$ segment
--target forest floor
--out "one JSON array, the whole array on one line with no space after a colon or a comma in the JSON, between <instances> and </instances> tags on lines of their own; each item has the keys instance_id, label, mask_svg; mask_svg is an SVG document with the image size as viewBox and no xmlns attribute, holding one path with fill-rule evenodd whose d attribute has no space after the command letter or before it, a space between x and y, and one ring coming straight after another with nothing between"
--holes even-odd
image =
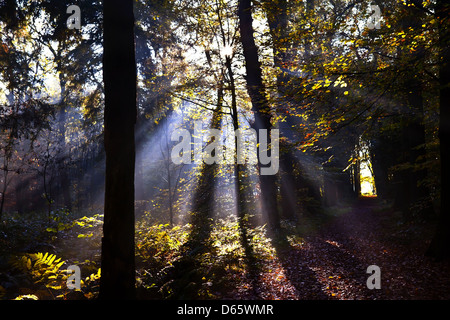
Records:
<instances>
[{"instance_id":1,"label":"forest floor","mask_svg":"<svg viewBox=\"0 0 450 320\"><path fill-rule=\"evenodd\" d=\"M270 266L251 280L247 276L229 297L235 299L272 299L289 300L293 299L324 300L336 299L375 300L405 300L450 299L450 262L437 262L424 256L435 228L429 223L401 223L401 213L380 207L376 200L363 199L354 205L347 208L336 208L332 218L318 230L307 230L307 235L296 245L274 244L278 257L272 261ZM373 272L367 273L367 268L371 265L379 266L381 273L381 289L368 289L367 281Z\"/></svg>"},{"instance_id":2,"label":"forest floor","mask_svg":"<svg viewBox=\"0 0 450 320\"><path fill-rule=\"evenodd\" d=\"M438 262L424 256L434 232L435 222L403 222L401 214L374 199L361 199L356 203L329 208L324 216L303 217L297 225L283 223L283 231L272 239L258 235L258 255L251 270L243 266L243 250L233 249L221 256L218 252L210 255L214 259L205 259L199 272L199 287L211 286L206 295L192 296L199 299L336 300L403 300L450 299L450 261ZM98 291L98 272L100 256L101 221L96 216L77 219L77 226L59 233L55 240L42 235L43 225L26 220L18 220L12 225L4 224L0 230L0 299L13 299L19 295L34 294L40 299L62 299L95 298ZM151 225L137 225L137 256L140 260L137 272L141 282L148 286L142 299L160 299L166 296L160 292L169 279L163 277L182 254L182 245L190 231L185 226ZM44 269L45 264L20 260L22 267L18 269L9 262L11 256L26 253L49 252L48 261L51 253L62 258L66 265L75 264L80 266L83 278L87 276L82 295L76 296L64 288L64 275L59 272L49 273L58 260L53 261ZM239 248L239 235L236 228L237 224L223 222L217 226L213 237L223 248ZM366 282L372 274L366 270L371 264L380 268L380 289L369 289ZM57 278L59 284L51 285L50 278Z\"/></svg>"}]
</instances>

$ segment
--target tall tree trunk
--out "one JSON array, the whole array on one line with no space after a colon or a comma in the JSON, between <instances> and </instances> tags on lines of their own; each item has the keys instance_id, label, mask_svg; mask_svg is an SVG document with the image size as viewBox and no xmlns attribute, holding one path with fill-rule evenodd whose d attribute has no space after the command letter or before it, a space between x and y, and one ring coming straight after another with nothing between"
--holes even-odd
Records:
<instances>
[{"instance_id":1,"label":"tall tree trunk","mask_svg":"<svg viewBox=\"0 0 450 320\"><path fill-rule=\"evenodd\" d=\"M397 191L396 203L398 208L402 211L406 219L411 218L413 213L424 216L430 213L431 204L428 199L429 191L426 187L420 185L421 180L426 178L427 173L425 169L415 170L418 159L425 156L425 127L423 123L424 119L423 84L417 71L416 63L422 63L425 59L425 49L419 46L413 53L399 49L398 54L399 58L404 59L415 66L411 71L405 71L403 85L406 101L405 109L407 114L402 120L403 124L401 134L401 146L403 150L402 162L410 164L412 167L401 171L397 175L400 179ZM411 28L416 29L420 28L423 22L423 15L421 11L414 7L408 7L404 16L400 22L401 26L405 32ZM420 212L413 212L411 208L415 201L421 201L421 207L423 207ZM411 40L406 40L407 44Z\"/></svg>"},{"instance_id":2,"label":"tall tree trunk","mask_svg":"<svg viewBox=\"0 0 450 320\"><path fill-rule=\"evenodd\" d=\"M283 138L280 156L280 167L281 171L280 178L281 214L287 218L296 219L300 210L297 205L297 199L306 191L308 200L304 201L302 205L309 213L316 213L318 208L317 203L320 203L321 199L319 190L305 173L305 169L300 160L295 154L295 148L292 142L298 139L293 132L292 128L298 125L298 117L291 116L289 113L289 101L293 92L292 86L289 82L292 76L286 70L289 61L288 46L294 46L291 41L288 45L286 41L289 33L288 14L290 4L286 0L266 0L262 2L267 15L268 23L273 45L274 66L277 71L277 89L278 93L277 104L277 112L285 114L285 121L279 124L280 133ZM310 39L297 39L297 48L302 47L302 43L298 40L304 40L304 45L305 59L310 56L311 47L310 44ZM306 10L309 15L314 9L314 0L308 0L306 4ZM294 173L297 166L298 170Z\"/></svg>"},{"instance_id":3,"label":"tall tree trunk","mask_svg":"<svg viewBox=\"0 0 450 320\"><path fill-rule=\"evenodd\" d=\"M144 151L144 147L148 133L145 127L148 127L148 123L146 123L142 114L138 113L136 121L136 126L135 133L136 131L135 144L136 151L135 168L135 201L146 200L146 194L144 184Z\"/></svg>"},{"instance_id":4,"label":"tall tree trunk","mask_svg":"<svg viewBox=\"0 0 450 320\"><path fill-rule=\"evenodd\" d=\"M440 78L440 96L439 100L440 110L439 135L440 143L441 181L440 212L440 216L437 230L428 250L427 254L439 259L450 258L450 168L450 31L450 6L445 0L438 0L436 6L436 15L438 20L439 26L440 68L439 72Z\"/></svg>"},{"instance_id":5,"label":"tall tree trunk","mask_svg":"<svg viewBox=\"0 0 450 320\"><path fill-rule=\"evenodd\" d=\"M277 73L277 89L278 93L277 106L278 112L283 112L286 108L287 101L286 92L288 87L289 75L285 71L287 59L286 50L287 50L285 41L286 37L288 24L287 13L287 0L266 0L263 3L267 18L273 45L274 66ZM282 151L280 155L280 163L281 171L280 178L281 214L285 218L296 219L296 191L294 179L294 160L293 149L290 141L286 139L282 143ZM292 119L287 115L286 121L280 124L280 129L284 137L292 138Z\"/></svg>"},{"instance_id":6,"label":"tall tree trunk","mask_svg":"<svg viewBox=\"0 0 450 320\"><path fill-rule=\"evenodd\" d=\"M20 180L20 174L17 178L17 181L15 187L16 204L16 208L18 213L21 214L24 212L24 207L25 201L23 191L24 187L24 183L21 178ZM1 209L0 211L1 213Z\"/></svg>"},{"instance_id":7,"label":"tall tree trunk","mask_svg":"<svg viewBox=\"0 0 450 320\"><path fill-rule=\"evenodd\" d=\"M212 227L212 220L214 204L214 188L216 184L216 178L218 167L217 163L208 164L202 162L200 171L199 178L193 199L192 218L193 231L191 232L190 239L192 241L191 248L198 246L203 250L207 244ZM219 104L214 111L211 122L210 129L221 129L222 117L221 112L222 103ZM208 145L214 141L212 137L208 142ZM223 97L219 97L219 101L221 101Z\"/></svg>"},{"instance_id":8,"label":"tall tree trunk","mask_svg":"<svg viewBox=\"0 0 450 320\"><path fill-rule=\"evenodd\" d=\"M280 95L282 95L287 83L289 76L285 71L287 59L286 37L288 33L288 23L287 6L288 8L287 0L264 0L263 3L267 17L270 32L273 44L273 48L272 48L274 59L274 65L277 70L277 85Z\"/></svg>"},{"instance_id":9,"label":"tall tree trunk","mask_svg":"<svg viewBox=\"0 0 450 320\"><path fill-rule=\"evenodd\" d=\"M356 162L357 163L353 164L352 172L353 178L352 176L353 184L353 189L355 197L357 198L359 197L361 193L360 166L361 165L360 160L356 160Z\"/></svg>"},{"instance_id":10,"label":"tall tree trunk","mask_svg":"<svg viewBox=\"0 0 450 320\"><path fill-rule=\"evenodd\" d=\"M292 220L296 221L298 217L297 210L297 197L298 197L294 172L295 162L295 158L293 152L293 147L291 143L287 141L283 140L280 155L280 166L281 170L280 185L281 207L281 214L283 218Z\"/></svg>"},{"instance_id":11,"label":"tall tree trunk","mask_svg":"<svg viewBox=\"0 0 450 320\"><path fill-rule=\"evenodd\" d=\"M59 166L59 176L62 194L63 194L64 206L70 211L72 211L72 202L70 192L70 184L68 172L67 162L66 137L66 117L67 119L66 111L66 107L64 99L64 95L65 89L62 87L65 86L65 81L61 81L61 74L60 76L61 94L60 113L58 125L59 137L59 146L61 149L60 153L61 155L58 166Z\"/></svg>"},{"instance_id":12,"label":"tall tree trunk","mask_svg":"<svg viewBox=\"0 0 450 320\"><path fill-rule=\"evenodd\" d=\"M237 158L238 142L236 137L235 142L236 158L235 171L234 173L236 181L237 197L237 213L242 226L243 220L245 220L245 212L244 201L245 203L244 186L242 179L244 178L244 168L243 164L237 163ZM231 103L232 115L233 127L235 131L240 129L238 113L237 109L236 88L234 78L234 73L232 67L232 60L230 56L227 56L225 62L228 74L229 80L229 85L231 92ZM244 230L243 228L240 229Z\"/></svg>"},{"instance_id":13,"label":"tall tree trunk","mask_svg":"<svg viewBox=\"0 0 450 320\"><path fill-rule=\"evenodd\" d=\"M395 144L390 144L388 139L380 132L376 138L371 141L372 146L371 150L371 154L372 166L374 174L374 180L376 184L377 198L384 200L390 200L392 193L391 189L393 184L389 181L389 169L392 164L392 152L389 152L389 147Z\"/></svg>"},{"instance_id":14,"label":"tall tree trunk","mask_svg":"<svg viewBox=\"0 0 450 320\"><path fill-rule=\"evenodd\" d=\"M133 0L110 0L103 3L104 50L103 59L103 75L105 91L104 139L106 159L105 202L101 265L102 272L99 299L135 299L135 255L134 181L135 159L135 136L134 132L136 120L136 70L134 44L134 25Z\"/></svg>"},{"instance_id":15,"label":"tall tree trunk","mask_svg":"<svg viewBox=\"0 0 450 320\"><path fill-rule=\"evenodd\" d=\"M5 201L7 187L8 185L7 180L8 182L8 171L6 163L6 159L5 161L3 171L3 184L1 192L0 211L0 220L1 220L3 213Z\"/></svg>"},{"instance_id":16,"label":"tall tree trunk","mask_svg":"<svg viewBox=\"0 0 450 320\"><path fill-rule=\"evenodd\" d=\"M238 9L240 35L243 48L245 62L246 72L247 90L252 103L252 110L255 116L255 120L252 126L258 133L260 129L269 129L272 127L271 122L271 117L269 103L266 96L265 89L262 79L262 72L257 49L254 38L254 32L252 24L253 21L251 9L252 9L251 0L239 0ZM277 196L276 175L260 175L261 196L264 210L266 211L271 229L279 229L280 225L277 203ZM261 168L261 163L258 156L258 163Z\"/></svg>"}]
</instances>

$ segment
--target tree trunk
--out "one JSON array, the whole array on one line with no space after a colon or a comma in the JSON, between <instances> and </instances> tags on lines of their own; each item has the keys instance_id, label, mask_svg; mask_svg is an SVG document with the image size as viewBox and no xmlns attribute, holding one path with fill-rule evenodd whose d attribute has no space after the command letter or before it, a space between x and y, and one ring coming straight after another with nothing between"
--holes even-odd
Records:
<instances>
[{"instance_id":1,"label":"tree trunk","mask_svg":"<svg viewBox=\"0 0 450 320\"><path fill-rule=\"evenodd\" d=\"M192 218L191 224L194 226L190 236L191 243L192 248L199 246L203 250L209 240L209 236L212 229L212 222L214 203L214 194L217 177L218 163L209 164L202 162L200 171L199 178L193 199ZM211 122L210 128L220 130L222 125L222 120L221 109L222 103L218 103L218 105L214 111ZM214 141L212 137L208 142L208 145ZM219 96L219 100L223 99Z\"/></svg>"},{"instance_id":2,"label":"tree trunk","mask_svg":"<svg viewBox=\"0 0 450 320\"><path fill-rule=\"evenodd\" d=\"M66 108L64 99L61 104L60 114L59 121L59 145L61 149L61 157L59 160L59 175L60 183L62 191L64 203L65 208L72 212L72 202L70 192L70 182L68 174L67 159L66 140L66 129L65 131L66 123ZM61 89L61 95L63 95L65 90ZM60 81L61 85L66 82Z\"/></svg>"},{"instance_id":3,"label":"tree trunk","mask_svg":"<svg viewBox=\"0 0 450 320\"><path fill-rule=\"evenodd\" d=\"M246 196L244 190L245 186L243 182L245 172L243 164L237 163L237 158L238 142L235 138L236 161L234 175L236 180L237 198L236 200L237 204L237 214L241 224L241 231L247 232L246 231L243 224L246 219L245 196ZM235 131L240 129L238 113L237 108L237 103L236 88L234 78L234 73L232 67L232 60L230 56L227 56L225 62L228 74L229 80L229 85L231 92L231 103L232 115L233 127ZM244 234L243 238L247 237Z\"/></svg>"},{"instance_id":4,"label":"tree trunk","mask_svg":"<svg viewBox=\"0 0 450 320\"><path fill-rule=\"evenodd\" d=\"M138 201L142 200L146 200L145 194L144 181L144 169L143 171L144 163L143 165L144 155L143 149L145 142L145 138L147 137L145 129L146 124L142 116L138 113L137 118L136 129L137 135L135 139L135 147L137 151L136 153L135 168L136 168L135 173L135 200Z\"/></svg>"},{"instance_id":5,"label":"tree trunk","mask_svg":"<svg viewBox=\"0 0 450 320\"><path fill-rule=\"evenodd\" d=\"M425 127L423 123L424 119L424 107L423 94L424 86L416 71L417 65L410 72L405 71L402 89L406 98L405 111L406 115L402 118L401 146L403 153L401 162L411 165L411 167L403 170L396 175L400 177L396 200L397 207L403 212L405 220L413 217L413 214L424 216L430 214L431 204L429 200L429 190L425 187L419 185L422 180L426 178L427 174L426 170L422 169L416 170L418 159L425 157ZM413 7L408 7L406 14L400 21L401 26L405 32L411 28L415 29L420 28L423 22L423 15L421 11ZM412 53L398 49L398 58L405 59L407 63L415 64L423 62L426 58L424 48L420 46ZM412 211L411 209L414 203L419 201L421 202L421 211ZM407 38L406 43L411 42Z\"/></svg>"},{"instance_id":6,"label":"tree trunk","mask_svg":"<svg viewBox=\"0 0 450 320\"><path fill-rule=\"evenodd\" d=\"M274 65L277 70L277 85L280 96L282 95L285 87L290 76L284 71L287 60L286 45L286 39L288 32L287 0L264 0L263 3L267 17L270 32L273 44Z\"/></svg>"},{"instance_id":7,"label":"tree trunk","mask_svg":"<svg viewBox=\"0 0 450 320\"><path fill-rule=\"evenodd\" d=\"M17 178L17 181L15 187L16 207L18 213L21 214L24 212L24 207L25 201L23 193L24 185L24 184L21 178L20 180L20 174ZM1 213L1 209L0 211Z\"/></svg>"},{"instance_id":8,"label":"tree trunk","mask_svg":"<svg viewBox=\"0 0 450 320\"><path fill-rule=\"evenodd\" d=\"M281 214L284 219L288 219L296 221L298 217L297 208L297 191L294 173L294 157L292 149L292 145L289 143L282 143L282 150L280 156L280 165L282 172L281 171L280 184L281 208Z\"/></svg>"},{"instance_id":9,"label":"tree trunk","mask_svg":"<svg viewBox=\"0 0 450 320\"><path fill-rule=\"evenodd\" d=\"M439 25L439 42L441 62L439 73L440 77L440 96L439 100L440 110L439 136L440 144L441 179L440 216L437 230L428 250L427 255L432 256L438 259L450 258L450 196L449 198L450 190L450 31L449 33L450 23L449 17L450 9L450 5L443 0L438 0L436 7L436 14Z\"/></svg>"},{"instance_id":10,"label":"tree trunk","mask_svg":"<svg viewBox=\"0 0 450 320\"><path fill-rule=\"evenodd\" d=\"M289 74L285 72L287 59L286 52L286 34L288 33L287 4L287 0L279 0L273 1L263 1L264 8L267 16L268 23L273 45L274 66L277 72L277 87L278 95L277 108L281 113L285 108L287 102L286 95L286 88L288 88ZM283 218L296 219L296 192L294 180L294 159L293 150L290 141L284 140L280 157L280 165L281 169L280 180L281 212ZM280 129L284 137L291 137L292 122L289 116L287 116L287 121L280 125Z\"/></svg>"},{"instance_id":11,"label":"tree trunk","mask_svg":"<svg viewBox=\"0 0 450 320\"><path fill-rule=\"evenodd\" d=\"M0 206L0 220L1 220L3 213L5 201L7 187L8 183L7 182L8 176L8 172L6 164L4 164L5 166L3 170L3 179L4 179L3 183L3 187L1 193L2 199L1 197Z\"/></svg>"},{"instance_id":12,"label":"tree trunk","mask_svg":"<svg viewBox=\"0 0 450 320\"><path fill-rule=\"evenodd\" d=\"M134 129L136 121L136 72L134 42L134 25L133 0L110 0L104 2L103 15L104 38L103 75L105 91L104 138L106 157L104 224L103 229L101 267L102 272L99 299L135 299L135 250L134 185L135 155Z\"/></svg>"},{"instance_id":13,"label":"tree trunk","mask_svg":"<svg viewBox=\"0 0 450 320\"><path fill-rule=\"evenodd\" d=\"M252 10L251 0L239 0L238 9L239 23L240 33L245 62L246 72L247 90L252 103L252 111L254 112L255 120L252 126L258 133L260 129L269 129L272 127L271 122L271 117L269 103L266 96L265 89L262 79L262 72L257 49L254 38L252 22L253 22L251 8ZM276 175L260 175L261 196L263 207L267 215L271 229L280 229L280 224L277 203L277 196ZM258 156L258 164L261 169L261 163Z\"/></svg>"},{"instance_id":14,"label":"tree trunk","mask_svg":"<svg viewBox=\"0 0 450 320\"><path fill-rule=\"evenodd\" d=\"M381 136L381 132L376 138L372 140L371 156L372 162L372 166L374 174L374 179L376 186L377 196L379 199L386 200L390 199L392 193L391 189L391 185L388 174L391 163L389 154L393 154L388 151L389 146L391 146L386 138Z\"/></svg>"},{"instance_id":15,"label":"tree trunk","mask_svg":"<svg viewBox=\"0 0 450 320\"><path fill-rule=\"evenodd\" d=\"M356 162L353 165L352 172L353 176L354 192L356 198L358 198L361 194L361 183L360 170L360 166L361 164L359 159L358 158L359 148L358 148L355 155L357 158Z\"/></svg>"}]
</instances>

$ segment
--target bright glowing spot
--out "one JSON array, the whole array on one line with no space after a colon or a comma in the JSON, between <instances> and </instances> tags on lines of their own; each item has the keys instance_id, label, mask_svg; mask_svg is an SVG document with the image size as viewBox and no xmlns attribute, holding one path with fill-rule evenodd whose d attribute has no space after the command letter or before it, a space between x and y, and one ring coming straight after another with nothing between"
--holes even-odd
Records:
<instances>
[{"instance_id":1,"label":"bright glowing spot","mask_svg":"<svg viewBox=\"0 0 450 320\"><path fill-rule=\"evenodd\" d=\"M360 179L361 195L366 196L376 196L375 182L372 174L371 165L370 159L366 159L365 161L361 161L360 170Z\"/></svg>"},{"instance_id":2,"label":"bright glowing spot","mask_svg":"<svg viewBox=\"0 0 450 320\"><path fill-rule=\"evenodd\" d=\"M221 55L224 57L231 57L233 53L233 47L228 45L226 45L226 46L222 48Z\"/></svg>"},{"instance_id":3,"label":"bright glowing spot","mask_svg":"<svg viewBox=\"0 0 450 320\"><path fill-rule=\"evenodd\" d=\"M324 241L336 247L340 247L340 244L338 242L329 240Z\"/></svg>"}]
</instances>

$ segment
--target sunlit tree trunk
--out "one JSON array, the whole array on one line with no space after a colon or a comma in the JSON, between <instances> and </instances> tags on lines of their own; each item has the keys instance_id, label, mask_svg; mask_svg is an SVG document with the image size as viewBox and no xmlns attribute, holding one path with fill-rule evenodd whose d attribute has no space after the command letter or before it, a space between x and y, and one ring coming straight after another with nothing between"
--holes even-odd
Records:
<instances>
[{"instance_id":1,"label":"sunlit tree trunk","mask_svg":"<svg viewBox=\"0 0 450 320\"><path fill-rule=\"evenodd\" d=\"M239 118L237 109L236 88L234 78L234 73L232 67L232 60L230 56L226 56L226 66L228 74L229 81L229 85L231 92L231 103L232 117L233 127L235 131L240 129L239 122ZM245 212L244 201L244 188L243 179L245 174L243 164L239 164L236 160L234 176L236 180L237 198L237 206L238 216L240 220L244 219ZM235 138L235 149L237 153L238 147L238 142Z\"/></svg>"},{"instance_id":2,"label":"sunlit tree trunk","mask_svg":"<svg viewBox=\"0 0 450 320\"><path fill-rule=\"evenodd\" d=\"M262 79L262 72L257 49L254 37L254 32L252 24L253 20L251 11L252 7L251 0L240 0L238 4L239 27L245 62L246 72L247 90L252 103L252 110L255 116L255 120L252 126L258 133L260 129L266 129L270 130L272 126L271 121L270 107L266 96L265 89ZM279 229L280 225L277 203L277 194L276 175L260 175L261 198L263 205L263 209L267 214L269 224L272 229ZM258 163L261 168L261 164L258 158Z\"/></svg>"},{"instance_id":3,"label":"sunlit tree trunk","mask_svg":"<svg viewBox=\"0 0 450 320\"><path fill-rule=\"evenodd\" d=\"M361 162L359 158L359 154L360 150L359 143L354 152L355 162L352 166L352 172L353 178L352 176L353 184L353 190L356 197L359 197L361 193L361 183L360 170Z\"/></svg>"},{"instance_id":4,"label":"sunlit tree trunk","mask_svg":"<svg viewBox=\"0 0 450 320\"><path fill-rule=\"evenodd\" d=\"M216 184L216 175L218 168L218 164L214 162L211 164L203 163L202 162L197 185L193 198L192 217L193 232L192 230L190 237L193 246L205 246L212 228L212 222L214 203L214 188ZM222 99L221 95L219 95L219 102L213 114L210 126L211 129L221 129L222 117L221 113ZM207 143L212 143L212 139Z\"/></svg>"},{"instance_id":5,"label":"sunlit tree trunk","mask_svg":"<svg viewBox=\"0 0 450 320\"><path fill-rule=\"evenodd\" d=\"M103 14L104 38L103 73L105 92L104 133L104 140L106 155L105 201L102 246L100 294L100 299L135 299L135 250L134 235L135 231L134 204L135 138L134 132L136 119L136 70L134 44L134 25L133 0L109 0L104 2Z\"/></svg>"},{"instance_id":6,"label":"sunlit tree trunk","mask_svg":"<svg viewBox=\"0 0 450 320\"><path fill-rule=\"evenodd\" d=\"M72 202L70 192L70 182L68 173L67 158L67 154L68 152L66 144L66 125L67 121L65 94L65 88L66 82L63 78L61 72L59 76L60 88L60 94L61 98L60 105L60 113L58 123L59 137L58 141L60 150L59 169L59 176L63 197L64 202L64 206L70 211L72 210Z\"/></svg>"}]
</instances>

